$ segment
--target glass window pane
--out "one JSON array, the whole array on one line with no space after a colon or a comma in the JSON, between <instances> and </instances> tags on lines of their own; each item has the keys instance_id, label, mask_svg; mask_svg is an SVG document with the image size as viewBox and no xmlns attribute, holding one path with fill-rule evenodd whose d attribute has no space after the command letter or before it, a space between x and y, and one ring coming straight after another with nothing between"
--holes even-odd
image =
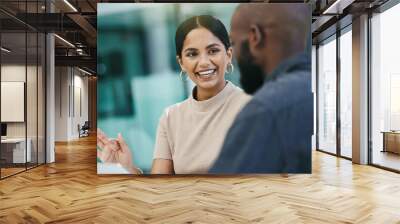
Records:
<instances>
[{"instance_id":1,"label":"glass window pane","mask_svg":"<svg viewBox=\"0 0 400 224\"><path fill-rule=\"evenodd\" d=\"M29 158L30 148L26 149L26 132L25 107L26 75L26 32L2 32L1 37L1 45L3 49L7 49L7 51L1 50L1 122L6 130L1 141L1 154L2 178L25 170L26 158Z\"/></svg>"},{"instance_id":2,"label":"glass window pane","mask_svg":"<svg viewBox=\"0 0 400 224\"><path fill-rule=\"evenodd\" d=\"M0 156L1 178L8 176L35 166L39 163L43 163L45 151L44 147L45 119L45 78L44 74L45 54L45 36L22 22L0 11L0 43L2 48L1 53L1 107L2 139L0 147ZM32 24L36 24L38 18L32 14L37 13L43 13L45 9L45 0L36 1L0 1L0 7L16 15L25 17L25 12Z\"/></svg>"},{"instance_id":3,"label":"glass window pane","mask_svg":"<svg viewBox=\"0 0 400 224\"><path fill-rule=\"evenodd\" d=\"M347 157L352 158L352 34L351 30L341 35L340 40L340 70L340 109L341 131L341 155Z\"/></svg>"},{"instance_id":4,"label":"glass window pane","mask_svg":"<svg viewBox=\"0 0 400 224\"><path fill-rule=\"evenodd\" d=\"M336 40L334 37L333 40L319 46L318 51L318 113L318 125L319 129L318 142L318 149L326 151L332 153L336 153Z\"/></svg>"},{"instance_id":5,"label":"glass window pane","mask_svg":"<svg viewBox=\"0 0 400 224\"><path fill-rule=\"evenodd\" d=\"M400 112L399 108L400 90L400 64L398 60L398 54L400 51L400 31L397 27L400 20L400 4L399 4L382 13L374 15L371 20L372 24L372 56L372 77L371 110L372 122L371 129L372 135L372 163L393 169L400 170Z\"/></svg>"}]
</instances>

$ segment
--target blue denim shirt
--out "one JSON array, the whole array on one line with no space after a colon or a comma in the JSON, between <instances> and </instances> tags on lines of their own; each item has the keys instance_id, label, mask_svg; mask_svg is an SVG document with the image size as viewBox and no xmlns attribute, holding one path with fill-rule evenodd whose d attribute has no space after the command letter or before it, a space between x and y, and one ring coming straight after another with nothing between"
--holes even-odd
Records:
<instances>
[{"instance_id":1,"label":"blue denim shirt","mask_svg":"<svg viewBox=\"0 0 400 224\"><path fill-rule=\"evenodd\" d=\"M313 96L311 90L311 60L309 54L300 54L281 63L265 81L263 85L255 94L251 101L241 111L228 132L221 152L214 165L209 172L225 174L240 173L311 173L311 139L313 128Z\"/></svg>"}]
</instances>

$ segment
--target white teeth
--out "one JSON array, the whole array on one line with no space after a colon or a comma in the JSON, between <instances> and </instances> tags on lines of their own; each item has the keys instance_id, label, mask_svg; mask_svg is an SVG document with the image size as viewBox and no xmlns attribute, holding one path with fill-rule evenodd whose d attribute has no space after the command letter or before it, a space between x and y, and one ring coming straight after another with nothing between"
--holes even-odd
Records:
<instances>
[{"instance_id":1,"label":"white teeth","mask_svg":"<svg viewBox=\"0 0 400 224\"><path fill-rule=\"evenodd\" d=\"M212 69L210 70L198 72L200 76L201 75L209 75L215 72L215 69Z\"/></svg>"}]
</instances>

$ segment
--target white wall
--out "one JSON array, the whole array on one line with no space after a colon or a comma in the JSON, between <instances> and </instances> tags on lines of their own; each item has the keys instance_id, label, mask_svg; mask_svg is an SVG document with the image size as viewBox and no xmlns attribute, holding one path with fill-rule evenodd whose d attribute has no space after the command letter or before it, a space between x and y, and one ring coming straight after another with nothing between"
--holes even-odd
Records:
<instances>
[{"instance_id":1,"label":"white wall","mask_svg":"<svg viewBox=\"0 0 400 224\"><path fill-rule=\"evenodd\" d=\"M78 124L83 125L88 119L88 80L87 76L83 76L84 74L75 68L67 67L56 67L56 87L55 102L56 130L55 141L67 141L79 138L78 137ZM79 109L81 105L81 114Z\"/></svg>"},{"instance_id":2,"label":"white wall","mask_svg":"<svg viewBox=\"0 0 400 224\"><path fill-rule=\"evenodd\" d=\"M81 93L80 102L82 112L80 114L76 107L75 108L75 119L73 125L74 129L72 130L74 131L73 135L77 137L79 133L77 127L79 123L81 127L85 122L86 121L88 121L88 76L84 76L84 73L81 73L79 70L75 70L75 79L74 85L79 88L80 88ZM78 75L76 75L77 73L76 72L78 71ZM75 100L77 100L76 98L75 96Z\"/></svg>"},{"instance_id":3,"label":"white wall","mask_svg":"<svg viewBox=\"0 0 400 224\"><path fill-rule=\"evenodd\" d=\"M1 81L20 81L25 82L25 77L26 73L25 68L26 70L25 64L23 65L17 65L13 64L15 65L2 65L1 68ZM29 70L29 65L28 68Z\"/></svg>"},{"instance_id":4,"label":"white wall","mask_svg":"<svg viewBox=\"0 0 400 224\"><path fill-rule=\"evenodd\" d=\"M12 81L25 82L26 68L24 63L24 65L12 64L14 65L9 64L11 65L2 65L1 68L1 81ZM7 123L7 136L10 137L25 137L25 123L23 122L10 122L12 123ZM1 108L1 110L5 110L8 108Z\"/></svg>"},{"instance_id":5,"label":"white wall","mask_svg":"<svg viewBox=\"0 0 400 224\"><path fill-rule=\"evenodd\" d=\"M68 73L68 67L56 67L55 70L55 141L68 141L68 127L67 123L69 114L68 113L68 106L69 108L68 102L69 98L68 93L69 78Z\"/></svg>"},{"instance_id":6,"label":"white wall","mask_svg":"<svg viewBox=\"0 0 400 224\"><path fill-rule=\"evenodd\" d=\"M25 118L24 118L25 86L25 82L7 82L1 81L1 109L2 107L1 114L1 122L24 122ZM33 106L36 108L36 105Z\"/></svg>"}]
</instances>

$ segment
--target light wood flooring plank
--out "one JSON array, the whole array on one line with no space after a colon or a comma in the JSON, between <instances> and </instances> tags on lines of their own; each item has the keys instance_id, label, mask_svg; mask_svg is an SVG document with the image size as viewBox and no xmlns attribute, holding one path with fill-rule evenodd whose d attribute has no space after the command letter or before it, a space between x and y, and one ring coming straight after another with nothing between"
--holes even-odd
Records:
<instances>
[{"instance_id":1,"label":"light wood flooring plank","mask_svg":"<svg viewBox=\"0 0 400 224\"><path fill-rule=\"evenodd\" d=\"M347 160L341 159L319 152L313 152L313 175L290 175L286 177L279 175L222 176L216 177L199 176L179 177L140 177L121 175L97 176L96 171L96 156L95 137L91 136L82 140L56 144L56 163L42 166L0 181L0 223L400 223L400 175L369 166L356 165Z\"/></svg>"}]
</instances>

